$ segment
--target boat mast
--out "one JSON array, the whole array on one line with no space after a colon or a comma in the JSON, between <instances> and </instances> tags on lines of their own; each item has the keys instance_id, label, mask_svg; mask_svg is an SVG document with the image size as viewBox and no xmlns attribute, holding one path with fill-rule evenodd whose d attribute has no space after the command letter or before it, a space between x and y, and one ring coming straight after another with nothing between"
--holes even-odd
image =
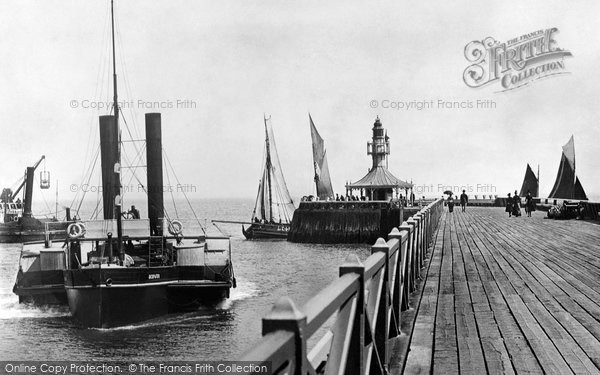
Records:
<instances>
[{"instance_id":1,"label":"boat mast","mask_svg":"<svg viewBox=\"0 0 600 375\"><path fill-rule=\"evenodd\" d=\"M116 58L115 47L115 38L114 15L114 0L111 0L111 24L112 44L113 66L113 104L115 121L115 125L119 139L118 138L117 155L117 161L114 167L114 172L117 178L117 183L119 187L119 195L114 203L115 205L115 214L117 221L117 250L121 260L123 260L122 249L122 233L121 210L121 205L122 203L120 193L120 183L121 185L120 176L120 141L119 118L119 110L117 90Z\"/></svg>"},{"instance_id":2,"label":"boat mast","mask_svg":"<svg viewBox=\"0 0 600 375\"><path fill-rule=\"evenodd\" d=\"M266 135L266 158L267 180L268 187L269 203L269 221L273 220L272 203L272 197L271 174L271 164L269 138L268 129L266 121L266 117L264 116L265 129Z\"/></svg>"},{"instance_id":3,"label":"boat mast","mask_svg":"<svg viewBox=\"0 0 600 375\"><path fill-rule=\"evenodd\" d=\"M538 162L537 171L537 190L536 195L539 196L540 192L539 185L540 187L539 183L540 179L539 181L540 175L540 166Z\"/></svg>"}]
</instances>

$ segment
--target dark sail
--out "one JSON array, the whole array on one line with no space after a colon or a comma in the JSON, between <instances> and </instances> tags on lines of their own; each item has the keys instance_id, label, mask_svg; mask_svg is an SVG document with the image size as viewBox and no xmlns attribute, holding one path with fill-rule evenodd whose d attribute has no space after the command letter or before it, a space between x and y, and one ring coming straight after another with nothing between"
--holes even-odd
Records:
<instances>
[{"instance_id":1,"label":"dark sail","mask_svg":"<svg viewBox=\"0 0 600 375\"><path fill-rule=\"evenodd\" d=\"M314 170L315 174L314 180L316 185L317 195L319 199L323 200L333 197L333 190L329 172L325 148L323 139L318 132L309 113L311 132Z\"/></svg>"},{"instance_id":2,"label":"dark sail","mask_svg":"<svg viewBox=\"0 0 600 375\"><path fill-rule=\"evenodd\" d=\"M531 168L529 164L527 164L526 172L520 193L522 197L526 196L528 192L531 192L532 196L537 197L539 193L539 189L538 180L536 176Z\"/></svg>"},{"instance_id":3,"label":"dark sail","mask_svg":"<svg viewBox=\"0 0 600 375\"><path fill-rule=\"evenodd\" d=\"M587 196L582 186L578 177L576 177L576 182L574 188L574 194L573 198L575 199L582 200L588 200Z\"/></svg>"},{"instance_id":4,"label":"dark sail","mask_svg":"<svg viewBox=\"0 0 600 375\"><path fill-rule=\"evenodd\" d=\"M565 146L564 145L556 181L548 198L577 199L587 200L587 197L579 180L576 176L575 165L575 158L574 139L572 135L569 141Z\"/></svg>"}]
</instances>

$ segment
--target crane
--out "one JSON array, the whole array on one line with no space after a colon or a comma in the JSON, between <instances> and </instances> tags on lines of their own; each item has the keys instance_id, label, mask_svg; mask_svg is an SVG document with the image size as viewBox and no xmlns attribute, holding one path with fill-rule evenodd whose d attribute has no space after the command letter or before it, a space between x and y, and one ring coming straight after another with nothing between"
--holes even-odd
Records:
<instances>
[{"instance_id":1,"label":"crane","mask_svg":"<svg viewBox=\"0 0 600 375\"><path fill-rule=\"evenodd\" d=\"M26 177L24 177L22 182L16 190L12 195L11 197L11 201L15 199L13 198L16 198L21 189L24 187L27 182L27 181ZM34 172L35 171L42 161L45 160L45 155L40 156L42 157L33 165Z\"/></svg>"}]
</instances>

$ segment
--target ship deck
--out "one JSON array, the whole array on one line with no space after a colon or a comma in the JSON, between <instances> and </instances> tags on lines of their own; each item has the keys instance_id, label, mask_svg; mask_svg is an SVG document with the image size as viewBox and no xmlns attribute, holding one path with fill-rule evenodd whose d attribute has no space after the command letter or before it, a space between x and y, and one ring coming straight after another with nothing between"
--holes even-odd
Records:
<instances>
[{"instance_id":1,"label":"ship deck","mask_svg":"<svg viewBox=\"0 0 600 375\"><path fill-rule=\"evenodd\" d=\"M417 291L410 296L410 310L403 312L403 342L395 352L393 373L481 374L486 373L548 373L553 374L600 373L600 226L594 223L573 220L563 221L544 219L545 213L536 211L532 217L509 218L502 208L486 208L470 207L463 214L457 206L453 213L444 212L434 237L425 268L421 272Z\"/></svg>"}]
</instances>

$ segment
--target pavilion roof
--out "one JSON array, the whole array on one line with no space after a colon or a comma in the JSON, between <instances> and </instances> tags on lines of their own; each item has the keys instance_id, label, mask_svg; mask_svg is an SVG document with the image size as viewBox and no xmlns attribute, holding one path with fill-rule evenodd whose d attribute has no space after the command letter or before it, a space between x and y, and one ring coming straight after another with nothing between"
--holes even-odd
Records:
<instances>
[{"instance_id":1,"label":"pavilion roof","mask_svg":"<svg viewBox=\"0 0 600 375\"><path fill-rule=\"evenodd\" d=\"M412 187L412 184L405 181L399 179L392 175L387 168L383 167L377 167L372 169L362 178L359 181L349 184L348 187L353 188L396 188L407 189Z\"/></svg>"}]
</instances>

